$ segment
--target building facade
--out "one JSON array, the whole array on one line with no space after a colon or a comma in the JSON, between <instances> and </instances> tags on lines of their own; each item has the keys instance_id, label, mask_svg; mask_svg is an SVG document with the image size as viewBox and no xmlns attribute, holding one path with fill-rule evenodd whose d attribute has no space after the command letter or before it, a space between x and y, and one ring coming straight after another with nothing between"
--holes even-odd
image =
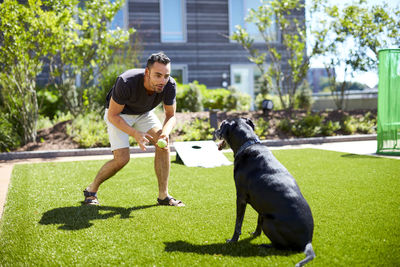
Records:
<instances>
[{"instance_id":1,"label":"building facade","mask_svg":"<svg viewBox=\"0 0 400 267\"><path fill-rule=\"evenodd\" d=\"M143 67L147 58L153 52L163 51L171 58L172 74L179 82L188 83L196 80L210 88L217 88L234 86L241 91L252 95L256 93L254 89L255 80L259 74L255 65L248 60L248 53L237 42L228 39L235 29L235 25L241 25L256 36L255 41L256 47L262 50L265 46L264 42L257 34L256 27L245 21L249 8L256 8L263 2L259 0L126 0L125 6L116 17L113 26L132 27L137 30L136 35L143 53L140 61ZM276 37L273 43L280 53L284 53L283 47L280 42L279 30L273 25L270 30ZM291 17L305 21L305 9L291 13Z\"/></svg>"}]
</instances>

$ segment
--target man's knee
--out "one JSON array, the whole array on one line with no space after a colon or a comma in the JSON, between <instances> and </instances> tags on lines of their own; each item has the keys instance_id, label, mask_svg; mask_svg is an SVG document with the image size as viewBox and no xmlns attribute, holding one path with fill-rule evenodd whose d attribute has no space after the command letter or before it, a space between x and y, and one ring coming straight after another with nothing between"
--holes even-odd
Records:
<instances>
[{"instance_id":1,"label":"man's knee","mask_svg":"<svg viewBox=\"0 0 400 267\"><path fill-rule=\"evenodd\" d=\"M125 148L121 149L118 149L114 151L113 150L115 166L118 170L123 168L129 161L130 159L129 148Z\"/></svg>"},{"instance_id":2,"label":"man's knee","mask_svg":"<svg viewBox=\"0 0 400 267\"><path fill-rule=\"evenodd\" d=\"M125 165L127 165L130 159L129 157L122 157L118 158L115 158L116 164L116 166L118 169L122 169Z\"/></svg>"}]
</instances>

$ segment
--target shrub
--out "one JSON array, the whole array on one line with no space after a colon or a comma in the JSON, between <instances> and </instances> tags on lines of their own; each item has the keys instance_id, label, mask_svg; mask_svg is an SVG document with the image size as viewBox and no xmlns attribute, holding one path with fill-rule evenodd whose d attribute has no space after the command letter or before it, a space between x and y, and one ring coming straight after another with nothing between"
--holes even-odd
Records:
<instances>
[{"instance_id":1,"label":"shrub","mask_svg":"<svg viewBox=\"0 0 400 267\"><path fill-rule=\"evenodd\" d=\"M336 134L334 133L340 129L340 123L338 122L333 122L330 120L324 124L321 125L321 134L324 136L332 136Z\"/></svg>"},{"instance_id":2,"label":"shrub","mask_svg":"<svg viewBox=\"0 0 400 267\"><path fill-rule=\"evenodd\" d=\"M265 139L265 137L264 135L268 132L269 126L269 121L264 120L263 118L259 118L255 123L255 132L259 137L261 139Z\"/></svg>"},{"instance_id":3,"label":"shrub","mask_svg":"<svg viewBox=\"0 0 400 267\"><path fill-rule=\"evenodd\" d=\"M201 84L200 86L197 81L193 81L195 82L185 85L182 85L178 84L177 89L176 101L177 103L177 112L196 112L201 111L203 110L202 99L200 88Z\"/></svg>"},{"instance_id":4,"label":"shrub","mask_svg":"<svg viewBox=\"0 0 400 267\"><path fill-rule=\"evenodd\" d=\"M48 117L49 119L53 119L57 112L62 112L63 110L59 109L65 105L62 99L59 95L54 87L50 85L44 88L37 88L38 110L39 114L43 117Z\"/></svg>"},{"instance_id":5,"label":"shrub","mask_svg":"<svg viewBox=\"0 0 400 267\"><path fill-rule=\"evenodd\" d=\"M357 131L357 127L354 122L356 121L350 116L344 116L341 121L341 131L345 134L349 135L353 134Z\"/></svg>"},{"instance_id":6,"label":"shrub","mask_svg":"<svg viewBox=\"0 0 400 267\"><path fill-rule=\"evenodd\" d=\"M369 134L373 133L375 132L376 124L376 120L372 114L370 113L372 112L368 112L358 120L357 131L362 133Z\"/></svg>"},{"instance_id":7,"label":"shrub","mask_svg":"<svg viewBox=\"0 0 400 267\"><path fill-rule=\"evenodd\" d=\"M375 132L376 122L376 118L370 113L372 112L367 112L365 115L358 118L357 117L347 116L344 117L341 122L341 129L344 134L353 134L357 132L367 134L373 133Z\"/></svg>"},{"instance_id":8,"label":"shrub","mask_svg":"<svg viewBox=\"0 0 400 267\"><path fill-rule=\"evenodd\" d=\"M250 110L251 101L251 97L247 94L239 92L233 88L226 89L222 88L214 89L209 89L203 84L199 84L196 80L192 83L183 85L178 83L177 96L177 112L187 112L185 111L194 112L203 111L203 108L207 110L217 109L223 111L230 110Z\"/></svg>"},{"instance_id":9,"label":"shrub","mask_svg":"<svg viewBox=\"0 0 400 267\"><path fill-rule=\"evenodd\" d=\"M22 135L23 129L21 128L19 123L16 123L16 121L15 117L10 114L5 113L1 112L3 113L0 113L0 152L8 152L14 149L19 147L21 145Z\"/></svg>"},{"instance_id":10,"label":"shrub","mask_svg":"<svg viewBox=\"0 0 400 267\"><path fill-rule=\"evenodd\" d=\"M323 136L330 136L335 135L337 131L341 129L339 122L333 122L330 120L324 123L324 117L317 114L313 115L309 113L305 117L300 119L291 121L288 119L281 120L277 127L283 132L291 134L298 137L313 137L322 135Z\"/></svg>"},{"instance_id":11,"label":"shrub","mask_svg":"<svg viewBox=\"0 0 400 267\"><path fill-rule=\"evenodd\" d=\"M227 97L226 95L226 99L224 102L226 103L225 106L224 110L233 110L246 111L250 110L251 104L251 98L248 94L237 91L234 87L231 87L227 89L229 89L230 93Z\"/></svg>"},{"instance_id":12,"label":"shrub","mask_svg":"<svg viewBox=\"0 0 400 267\"><path fill-rule=\"evenodd\" d=\"M67 125L67 134L71 136L82 148L96 147L100 147L109 146L109 141L107 132L106 128L106 124L102 118L98 113L92 112L85 114L80 114L73 120L71 125Z\"/></svg>"},{"instance_id":13,"label":"shrub","mask_svg":"<svg viewBox=\"0 0 400 267\"><path fill-rule=\"evenodd\" d=\"M201 93L203 97L203 105L205 109L213 110L211 109L225 110L224 106L227 105L227 99L231 92L228 90L220 88L221 89L207 89L204 85L201 89Z\"/></svg>"},{"instance_id":14,"label":"shrub","mask_svg":"<svg viewBox=\"0 0 400 267\"><path fill-rule=\"evenodd\" d=\"M49 128L58 123L61 122L69 120L73 121L74 117L70 112L64 113L57 111L58 112L54 115L53 119L48 118L50 117L43 116L39 116L39 118L37 124L37 128L38 130L42 129Z\"/></svg>"},{"instance_id":15,"label":"shrub","mask_svg":"<svg viewBox=\"0 0 400 267\"><path fill-rule=\"evenodd\" d=\"M298 137L312 137L317 135L321 132L321 128L322 118L318 115L312 115L308 114L307 116L297 121L292 125L292 129L291 130L294 135Z\"/></svg>"},{"instance_id":16,"label":"shrub","mask_svg":"<svg viewBox=\"0 0 400 267\"><path fill-rule=\"evenodd\" d=\"M284 119L280 121L277 127L283 132L288 133L292 132L291 131L291 123L289 119Z\"/></svg>"},{"instance_id":17,"label":"shrub","mask_svg":"<svg viewBox=\"0 0 400 267\"><path fill-rule=\"evenodd\" d=\"M176 131L180 132L179 136L176 141L191 141L208 140L212 140L213 138L213 133L215 130L214 128L210 127L209 121L196 118L196 119L190 122L185 122L182 127L177 127Z\"/></svg>"},{"instance_id":18,"label":"shrub","mask_svg":"<svg viewBox=\"0 0 400 267\"><path fill-rule=\"evenodd\" d=\"M40 130L40 129L44 129L52 127L54 125L51 119L48 117L41 115L40 115L38 119L37 125L37 129Z\"/></svg>"},{"instance_id":19,"label":"shrub","mask_svg":"<svg viewBox=\"0 0 400 267\"><path fill-rule=\"evenodd\" d=\"M308 111L311 109L313 101L311 88L307 87L301 87L299 91L295 96L295 106L293 106L297 109L303 109Z\"/></svg>"}]
</instances>

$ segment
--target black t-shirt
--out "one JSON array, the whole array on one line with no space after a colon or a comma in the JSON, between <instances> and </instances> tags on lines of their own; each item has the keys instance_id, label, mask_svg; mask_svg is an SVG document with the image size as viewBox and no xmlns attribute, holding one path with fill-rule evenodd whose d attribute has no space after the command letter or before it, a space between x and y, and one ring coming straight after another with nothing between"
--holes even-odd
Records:
<instances>
[{"instance_id":1,"label":"black t-shirt","mask_svg":"<svg viewBox=\"0 0 400 267\"><path fill-rule=\"evenodd\" d=\"M125 105L122 114L138 115L143 114L153 109L162 102L166 105L174 105L176 98L176 83L174 79L170 77L162 92L148 95L144 86L144 69L129 69L118 77L112 89L108 93L106 99L106 107L109 107L111 96L115 102L121 105Z\"/></svg>"}]
</instances>

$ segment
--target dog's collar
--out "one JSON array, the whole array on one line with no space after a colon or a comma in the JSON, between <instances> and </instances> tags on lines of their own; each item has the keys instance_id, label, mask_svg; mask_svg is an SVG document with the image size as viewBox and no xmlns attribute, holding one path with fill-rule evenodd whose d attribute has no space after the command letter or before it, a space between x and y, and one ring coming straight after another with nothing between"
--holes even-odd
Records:
<instances>
[{"instance_id":1,"label":"dog's collar","mask_svg":"<svg viewBox=\"0 0 400 267\"><path fill-rule=\"evenodd\" d=\"M252 145L256 144L260 144L261 143L259 139L257 138L255 139L251 139L246 142L239 148L235 154L235 157L241 153L247 148Z\"/></svg>"}]
</instances>

